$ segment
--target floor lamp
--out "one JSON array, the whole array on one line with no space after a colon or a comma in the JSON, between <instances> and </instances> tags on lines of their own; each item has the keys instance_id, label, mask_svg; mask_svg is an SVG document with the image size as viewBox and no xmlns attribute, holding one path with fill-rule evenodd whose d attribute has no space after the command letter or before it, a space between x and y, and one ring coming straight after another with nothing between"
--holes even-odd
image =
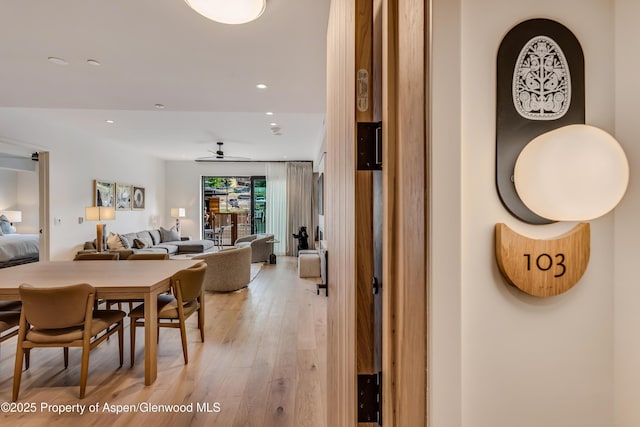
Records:
<instances>
[{"instance_id":1,"label":"floor lamp","mask_svg":"<svg viewBox=\"0 0 640 427\"><path fill-rule=\"evenodd\" d=\"M180 235L180 218L185 217L185 208L171 208L171 217L177 218L176 219L176 223L175 228L176 226L176 230Z\"/></svg>"},{"instance_id":2,"label":"floor lamp","mask_svg":"<svg viewBox=\"0 0 640 427\"><path fill-rule=\"evenodd\" d=\"M115 220L115 207L110 207L97 206L93 207L85 207L85 217L87 221L96 221L100 222L96 226L96 246L97 252L102 252L104 248L104 242L103 238L105 229L105 224L100 221L107 220Z\"/></svg>"}]
</instances>

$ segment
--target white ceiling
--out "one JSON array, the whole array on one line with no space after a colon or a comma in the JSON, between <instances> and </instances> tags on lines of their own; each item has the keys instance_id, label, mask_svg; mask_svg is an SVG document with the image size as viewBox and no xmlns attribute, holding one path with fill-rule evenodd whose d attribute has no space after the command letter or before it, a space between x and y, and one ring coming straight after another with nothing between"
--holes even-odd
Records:
<instances>
[{"instance_id":1,"label":"white ceiling","mask_svg":"<svg viewBox=\"0 0 640 427\"><path fill-rule=\"evenodd\" d=\"M330 0L268 0L264 14L256 22L235 26L214 23L194 12L181 0L19 0L0 3L0 142L25 144L34 147L51 147L54 139L89 137L97 143L124 144L164 159L183 160L206 156L218 140L225 141L224 154L260 160L313 160L318 152L324 133L326 32ZM46 59L51 56L64 58L69 65L56 65ZM282 135L274 137L269 129L273 121L280 127ZM98 60L103 65L95 66L87 63L88 59ZM256 89L256 83L267 83L267 90ZM158 103L166 106L160 111L153 106ZM54 131L58 137L47 140Z\"/></svg>"}]
</instances>

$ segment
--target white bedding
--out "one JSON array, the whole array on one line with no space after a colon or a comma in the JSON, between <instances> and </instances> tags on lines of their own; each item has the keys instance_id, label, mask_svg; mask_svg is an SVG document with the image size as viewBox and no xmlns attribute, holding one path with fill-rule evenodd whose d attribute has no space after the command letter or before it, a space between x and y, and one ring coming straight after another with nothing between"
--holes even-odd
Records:
<instances>
[{"instance_id":1,"label":"white bedding","mask_svg":"<svg viewBox=\"0 0 640 427\"><path fill-rule=\"evenodd\" d=\"M39 253L39 234L5 234L0 237L0 262L4 262L16 259L33 257L37 257Z\"/></svg>"}]
</instances>

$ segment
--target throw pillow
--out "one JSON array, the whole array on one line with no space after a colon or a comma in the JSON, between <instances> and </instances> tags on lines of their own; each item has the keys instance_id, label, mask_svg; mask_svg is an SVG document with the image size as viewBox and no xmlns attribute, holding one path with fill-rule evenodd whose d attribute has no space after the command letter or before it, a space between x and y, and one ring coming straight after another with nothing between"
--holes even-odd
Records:
<instances>
[{"instance_id":1,"label":"throw pillow","mask_svg":"<svg viewBox=\"0 0 640 427\"><path fill-rule=\"evenodd\" d=\"M119 235L115 233L110 232L107 238L107 248L115 250L124 248L121 240Z\"/></svg>"},{"instance_id":2,"label":"throw pillow","mask_svg":"<svg viewBox=\"0 0 640 427\"><path fill-rule=\"evenodd\" d=\"M146 243L143 240L135 238L133 242L133 247L137 249L143 249L147 247Z\"/></svg>"},{"instance_id":3,"label":"throw pillow","mask_svg":"<svg viewBox=\"0 0 640 427\"><path fill-rule=\"evenodd\" d=\"M160 231L156 229L152 230L150 230L148 231L151 237L152 237L153 243L155 245L157 245L161 243L161 238Z\"/></svg>"},{"instance_id":4,"label":"throw pillow","mask_svg":"<svg viewBox=\"0 0 640 427\"><path fill-rule=\"evenodd\" d=\"M125 237L121 235L119 235L119 239L121 240L122 248L125 249L131 249L131 245L128 239Z\"/></svg>"},{"instance_id":5,"label":"throw pillow","mask_svg":"<svg viewBox=\"0 0 640 427\"><path fill-rule=\"evenodd\" d=\"M1 220L0 218L0 229L3 233L4 234L13 234L12 229L11 223L9 221Z\"/></svg>"},{"instance_id":6,"label":"throw pillow","mask_svg":"<svg viewBox=\"0 0 640 427\"><path fill-rule=\"evenodd\" d=\"M147 231L137 232L137 239L142 240L140 241L144 242L146 247L150 247L154 245L152 238L148 232Z\"/></svg>"},{"instance_id":7,"label":"throw pillow","mask_svg":"<svg viewBox=\"0 0 640 427\"><path fill-rule=\"evenodd\" d=\"M165 242L180 241L180 236L174 227L168 230L163 228L164 227L160 227L161 240L163 243Z\"/></svg>"}]
</instances>

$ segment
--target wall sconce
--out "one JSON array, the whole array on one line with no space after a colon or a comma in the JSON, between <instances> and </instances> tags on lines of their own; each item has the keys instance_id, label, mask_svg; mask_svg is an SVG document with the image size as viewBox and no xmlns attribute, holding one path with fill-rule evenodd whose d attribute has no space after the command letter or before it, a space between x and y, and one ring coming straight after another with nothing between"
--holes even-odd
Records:
<instances>
[{"instance_id":1,"label":"wall sconce","mask_svg":"<svg viewBox=\"0 0 640 427\"><path fill-rule=\"evenodd\" d=\"M626 192L629 176L629 165L623 149L613 137L601 129L587 125L569 125L545 133L533 139L521 152L517 159L514 172L514 183L519 197L530 210L541 217L554 221L586 221L600 217L611 211L619 203ZM496 224L496 256L500 270L511 284L531 295L538 296L553 296L567 291L581 278L588 264L590 248L590 228L588 223L582 222L567 233L555 239L547 240L530 239L515 232L504 224Z\"/></svg>"},{"instance_id":2,"label":"wall sconce","mask_svg":"<svg viewBox=\"0 0 640 427\"><path fill-rule=\"evenodd\" d=\"M8 211L0 211L0 215L4 215L8 219L11 224L16 223L22 222L22 211L12 211L6 210Z\"/></svg>"},{"instance_id":3,"label":"wall sconce","mask_svg":"<svg viewBox=\"0 0 640 427\"><path fill-rule=\"evenodd\" d=\"M266 7L266 0L235 0L231 1L225 0L184 0L194 11L211 20L226 24L243 24L254 20L261 16Z\"/></svg>"},{"instance_id":4,"label":"wall sconce","mask_svg":"<svg viewBox=\"0 0 640 427\"><path fill-rule=\"evenodd\" d=\"M176 219L176 230L180 235L180 220L179 218L185 217L185 208L171 208L171 217L177 218Z\"/></svg>"},{"instance_id":5,"label":"wall sconce","mask_svg":"<svg viewBox=\"0 0 640 427\"><path fill-rule=\"evenodd\" d=\"M115 220L115 208L113 207L93 206L95 207L85 207L85 219L88 221L94 221ZM96 248L98 252L102 252L104 249L104 243L103 239L105 228L105 223L98 223L96 226Z\"/></svg>"}]
</instances>

